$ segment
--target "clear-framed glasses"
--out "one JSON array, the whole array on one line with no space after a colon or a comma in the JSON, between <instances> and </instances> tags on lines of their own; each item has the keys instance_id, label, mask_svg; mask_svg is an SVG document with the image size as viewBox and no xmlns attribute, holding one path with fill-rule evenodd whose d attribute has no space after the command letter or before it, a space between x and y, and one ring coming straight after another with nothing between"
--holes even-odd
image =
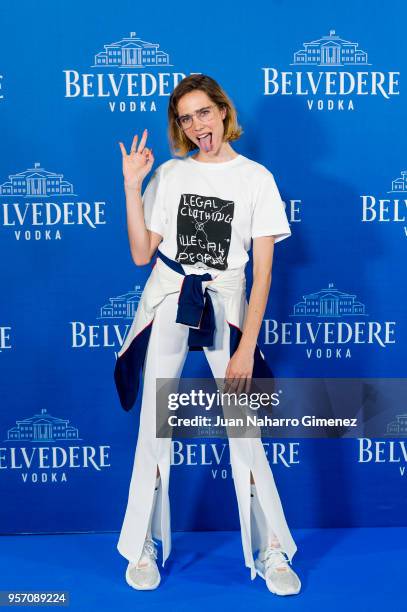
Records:
<instances>
[{"instance_id":1,"label":"clear-framed glasses","mask_svg":"<svg viewBox=\"0 0 407 612\"><path fill-rule=\"evenodd\" d=\"M193 116L195 115L204 123L211 121L214 116L213 108L217 105L212 103L212 105L202 108L196 111L191 115L183 115L176 118L177 123L180 128L185 130L191 128L193 121Z\"/></svg>"}]
</instances>

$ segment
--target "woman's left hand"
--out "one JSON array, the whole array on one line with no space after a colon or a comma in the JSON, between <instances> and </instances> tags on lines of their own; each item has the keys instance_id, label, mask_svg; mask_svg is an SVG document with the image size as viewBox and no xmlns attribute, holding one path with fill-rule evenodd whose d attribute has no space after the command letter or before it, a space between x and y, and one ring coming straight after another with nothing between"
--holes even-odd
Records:
<instances>
[{"instance_id":1,"label":"woman's left hand","mask_svg":"<svg viewBox=\"0 0 407 612\"><path fill-rule=\"evenodd\" d=\"M250 391L250 387L254 364L254 352L250 350L238 349L234 353L228 364L225 375L225 382L224 393L228 392L240 394L243 390L244 386L246 394Z\"/></svg>"}]
</instances>

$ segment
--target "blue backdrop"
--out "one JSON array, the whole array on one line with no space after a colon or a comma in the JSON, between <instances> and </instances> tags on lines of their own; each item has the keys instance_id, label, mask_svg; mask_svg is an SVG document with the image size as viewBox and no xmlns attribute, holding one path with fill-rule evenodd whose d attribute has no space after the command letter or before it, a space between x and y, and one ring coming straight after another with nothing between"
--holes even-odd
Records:
<instances>
[{"instance_id":1,"label":"blue backdrop","mask_svg":"<svg viewBox=\"0 0 407 612\"><path fill-rule=\"evenodd\" d=\"M207 2L180 9L172 3L144 4L123 0L119 6L106 2L48 2L2 1L0 83L1 142L0 207L2 302L0 324L1 397L0 436L0 521L2 533L119 530L124 515L137 435L139 405L128 414L120 407L113 379L114 362L151 268L134 266L128 246L119 139L129 147L133 136L147 127L158 165L170 157L166 133L168 96L179 80L192 72L206 73L218 80L235 103L244 134L234 145L235 150L267 166L275 176L291 223L292 237L275 247L272 289L258 343L278 376L401 377L405 374L406 294L402 263L405 256L407 171L405 148L407 58L404 2L355 1L335 5L317 0L303 2ZM264 440L290 527L406 525L406 447L401 434L392 447L389 439L311 440ZM223 440L174 441L170 492L173 529L236 529L239 525L227 445ZM210 375L202 353L189 354L184 374Z\"/></svg>"}]
</instances>

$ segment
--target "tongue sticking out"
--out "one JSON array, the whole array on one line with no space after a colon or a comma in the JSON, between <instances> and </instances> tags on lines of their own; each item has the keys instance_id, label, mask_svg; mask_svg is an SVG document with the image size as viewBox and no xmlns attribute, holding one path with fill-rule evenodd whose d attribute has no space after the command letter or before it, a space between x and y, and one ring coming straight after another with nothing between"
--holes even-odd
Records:
<instances>
[{"instance_id":1,"label":"tongue sticking out","mask_svg":"<svg viewBox=\"0 0 407 612\"><path fill-rule=\"evenodd\" d=\"M211 150L212 146L212 136L213 135L209 134L208 135L200 139L198 139L200 148L204 151L207 152Z\"/></svg>"}]
</instances>

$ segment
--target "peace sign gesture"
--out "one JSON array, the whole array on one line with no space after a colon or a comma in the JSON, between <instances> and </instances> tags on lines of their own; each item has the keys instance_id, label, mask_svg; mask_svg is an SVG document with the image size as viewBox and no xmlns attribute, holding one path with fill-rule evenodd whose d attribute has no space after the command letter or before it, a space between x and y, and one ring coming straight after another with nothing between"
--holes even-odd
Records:
<instances>
[{"instance_id":1,"label":"peace sign gesture","mask_svg":"<svg viewBox=\"0 0 407 612\"><path fill-rule=\"evenodd\" d=\"M144 129L142 137L137 148L138 135L134 136L129 155L126 150L122 142L119 142L122 154L124 182L126 187L136 187L141 186L142 181L151 170L154 160L152 149L145 147L145 145L147 138L147 129Z\"/></svg>"}]
</instances>

